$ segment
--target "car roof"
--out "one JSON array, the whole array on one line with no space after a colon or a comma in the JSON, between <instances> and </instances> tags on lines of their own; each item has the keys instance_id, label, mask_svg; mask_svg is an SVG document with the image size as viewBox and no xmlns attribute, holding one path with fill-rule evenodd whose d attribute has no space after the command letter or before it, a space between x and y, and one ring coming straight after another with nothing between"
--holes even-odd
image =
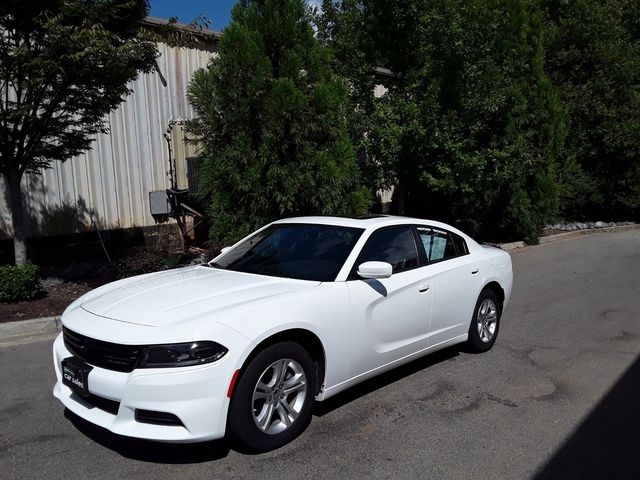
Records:
<instances>
[{"instance_id":1,"label":"car roof","mask_svg":"<svg viewBox=\"0 0 640 480\"><path fill-rule=\"evenodd\" d=\"M458 232L456 228L438 221L401 216L385 215L369 215L371 216L355 217L321 216L308 216L288 218L279 220L273 223L294 223L317 224L351 227L368 229L369 228L378 228L384 226L400 225L401 224L428 225L447 229Z\"/></svg>"},{"instance_id":2,"label":"car roof","mask_svg":"<svg viewBox=\"0 0 640 480\"><path fill-rule=\"evenodd\" d=\"M478 248L478 243L471 237L453 226L440 222L432 220L401 216L385 215L368 215L370 216L356 217L320 216L309 216L295 217L283 219L273 222L273 224L284 224L288 223L309 224L331 225L356 228L360 228L370 232L379 228L387 226L400 225L427 225L433 227L444 229L462 236L466 241L470 249Z\"/></svg>"}]
</instances>

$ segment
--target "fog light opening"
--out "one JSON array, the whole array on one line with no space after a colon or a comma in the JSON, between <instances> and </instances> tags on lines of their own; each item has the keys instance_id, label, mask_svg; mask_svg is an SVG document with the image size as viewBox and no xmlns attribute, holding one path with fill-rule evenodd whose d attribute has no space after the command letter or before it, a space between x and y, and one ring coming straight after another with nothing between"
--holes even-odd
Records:
<instances>
[{"instance_id":1,"label":"fog light opening","mask_svg":"<svg viewBox=\"0 0 640 480\"><path fill-rule=\"evenodd\" d=\"M170 413L139 409L135 409L135 420L140 423L168 426L177 426L184 427L184 425L180 419L175 415Z\"/></svg>"}]
</instances>

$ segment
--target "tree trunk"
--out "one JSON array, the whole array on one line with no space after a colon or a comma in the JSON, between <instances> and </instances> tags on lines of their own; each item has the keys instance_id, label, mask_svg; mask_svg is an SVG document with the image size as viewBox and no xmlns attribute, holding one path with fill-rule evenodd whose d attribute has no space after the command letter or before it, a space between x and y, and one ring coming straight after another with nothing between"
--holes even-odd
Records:
<instances>
[{"instance_id":1,"label":"tree trunk","mask_svg":"<svg viewBox=\"0 0 640 480\"><path fill-rule=\"evenodd\" d=\"M397 196L396 198L397 202L397 214L401 216L405 215L405 206L406 192L404 187L404 183L399 180L396 186Z\"/></svg>"},{"instance_id":2,"label":"tree trunk","mask_svg":"<svg viewBox=\"0 0 640 480\"><path fill-rule=\"evenodd\" d=\"M5 176L9 188L12 220L14 235L14 245L15 265L21 265L25 264L27 260L25 227L24 222L22 197L21 192L21 173L17 172L12 172Z\"/></svg>"}]
</instances>

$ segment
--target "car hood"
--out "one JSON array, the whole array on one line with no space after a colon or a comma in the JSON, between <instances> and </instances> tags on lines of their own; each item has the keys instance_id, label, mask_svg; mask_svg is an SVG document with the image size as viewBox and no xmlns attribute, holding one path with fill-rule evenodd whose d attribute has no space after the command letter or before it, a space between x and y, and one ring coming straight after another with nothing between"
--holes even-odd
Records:
<instances>
[{"instance_id":1,"label":"car hood","mask_svg":"<svg viewBox=\"0 0 640 480\"><path fill-rule=\"evenodd\" d=\"M99 316L123 322L154 327L160 327L208 315L213 322L221 314L246 307L261 301L267 301L317 286L320 282L314 282L265 276L222 270L206 266L196 266L155 273L131 278L105 285L87 294L82 300L81 307L86 311Z\"/></svg>"}]
</instances>

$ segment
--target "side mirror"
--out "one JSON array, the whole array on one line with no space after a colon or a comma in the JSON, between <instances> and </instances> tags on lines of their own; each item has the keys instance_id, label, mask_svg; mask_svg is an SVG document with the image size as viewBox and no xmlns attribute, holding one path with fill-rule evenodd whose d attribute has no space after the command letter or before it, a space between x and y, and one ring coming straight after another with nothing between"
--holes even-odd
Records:
<instances>
[{"instance_id":1,"label":"side mirror","mask_svg":"<svg viewBox=\"0 0 640 480\"><path fill-rule=\"evenodd\" d=\"M365 262L359 265L357 272L360 277L370 279L378 279L389 278L392 274L392 265L388 263L384 262L374 261L368 261L370 262Z\"/></svg>"},{"instance_id":2,"label":"side mirror","mask_svg":"<svg viewBox=\"0 0 640 480\"><path fill-rule=\"evenodd\" d=\"M227 247L223 247L221 250L222 255L223 254L230 250L233 247L228 246Z\"/></svg>"}]
</instances>

